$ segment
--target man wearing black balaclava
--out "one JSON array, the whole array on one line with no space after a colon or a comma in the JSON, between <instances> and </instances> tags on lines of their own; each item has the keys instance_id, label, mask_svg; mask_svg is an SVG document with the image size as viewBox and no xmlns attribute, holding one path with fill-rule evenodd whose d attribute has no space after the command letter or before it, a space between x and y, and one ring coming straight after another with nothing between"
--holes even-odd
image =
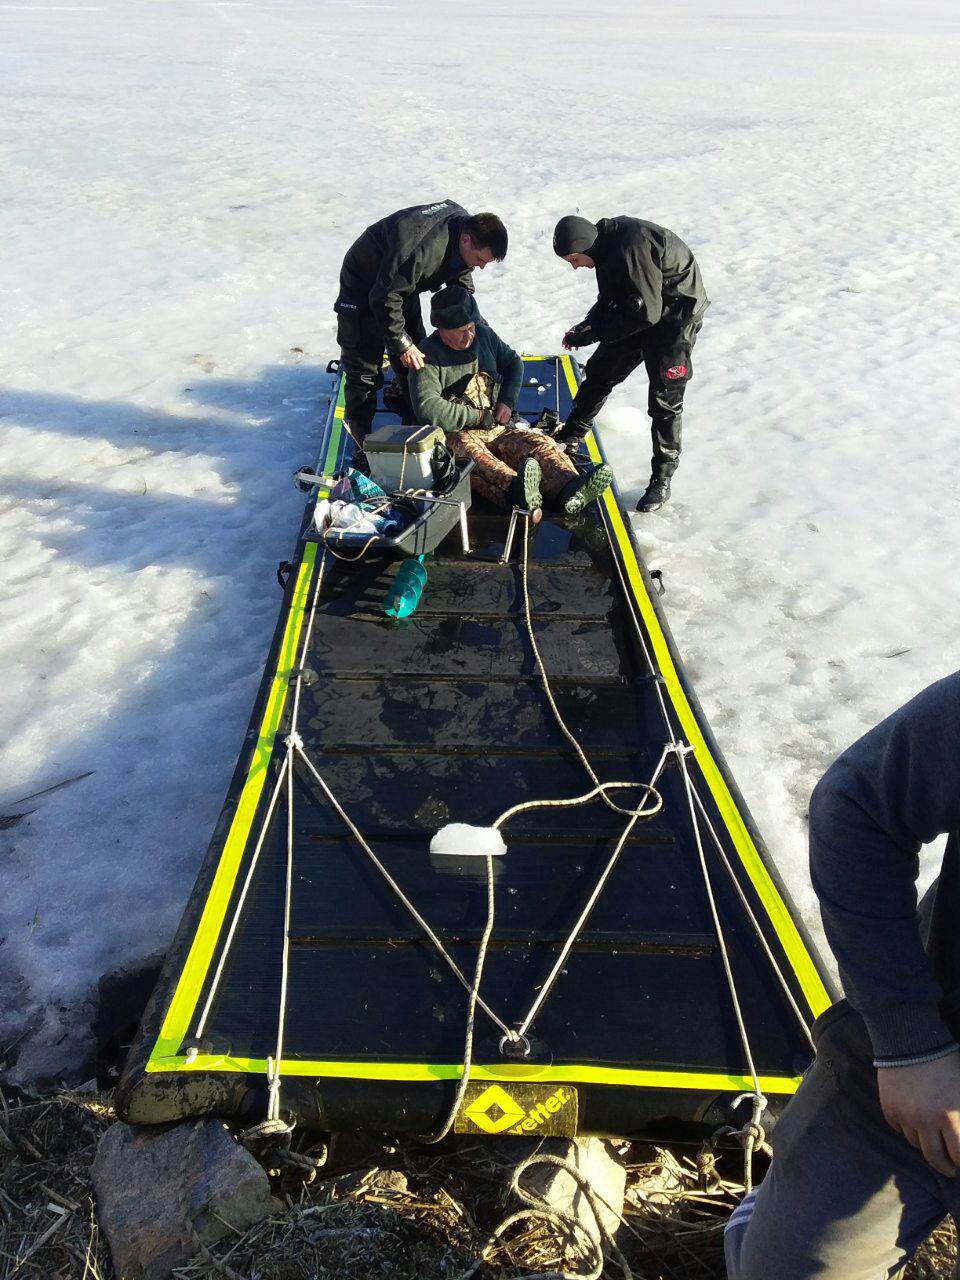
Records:
<instances>
[{"instance_id":1,"label":"man wearing black balaclava","mask_svg":"<svg viewBox=\"0 0 960 1280\"><path fill-rule=\"evenodd\" d=\"M649 378L648 412L652 423L651 479L636 508L643 513L658 510L670 497L670 483L680 457L682 408L685 388L692 375L691 353L709 301L693 253L674 233L655 224L623 215L593 223L574 214L560 219L554 231L553 250L575 269L583 267L596 270L599 298L582 322L566 332L562 345L568 349L600 343L585 367L585 375L559 438L570 446L581 440L613 389L643 362Z\"/></svg>"}]
</instances>

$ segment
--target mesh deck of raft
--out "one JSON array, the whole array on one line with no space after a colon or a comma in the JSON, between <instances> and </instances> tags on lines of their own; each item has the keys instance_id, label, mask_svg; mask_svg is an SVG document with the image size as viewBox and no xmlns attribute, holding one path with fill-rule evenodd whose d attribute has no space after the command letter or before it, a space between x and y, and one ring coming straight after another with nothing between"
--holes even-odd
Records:
<instances>
[{"instance_id":1,"label":"mesh deck of raft","mask_svg":"<svg viewBox=\"0 0 960 1280\"><path fill-rule=\"evenodd\" d=\"M227 801L117 1094L122 1115L139 1123L207 1113L256 1119L264 1114L267 1072L283 1010L281 1073L283 1112L314 1128L417 1134L440 1122L453 1100L462 1064L467 993L360 847L305 766L294 767L292 812L287 786L277 787L293 712L293 682L306 640L296 726L316 770L465 974L471 973L488 912L483 859L431 859L429 838L447 822L485 823L524 800L577 796L591 785L550 709L529 643L521 580L522 532L507 563L500 563L509 517L475 504L469 513L470 555L455 529L426 563L428 583L418 611L400 625L383 617L382 604L400 561L379 556L344 564L307 536L308 508L264 677ZM528 535L531 620L557 704L601 780L647 780L669 742L680 743L693 802L675 749L657 783L664 807L634 827L530 1032L531 1052L522 1062L503 1055L501 1029L478 1009L471 1079L512 1091L518 1084L565 1085L578 1095L577 1130L634 1137L677 1133L730 1120L732 1100L757 1084L771 1100L788 1098L811 1057L808 1027L833 998L824 971L770 863L688 682L615 488L576 522L549 515ZM483 1000L510 1027L527 1014L624 829L622 820L597 800L587 806L522 813L503 830L509 851L495 866L496 918L481 988ZM567 411L580 373L570 357L529 358L518 410L532 418L544 407ZM349 456L341 386L325 423L318 468L331 472ZM595 432L585 442L590 459L604 457ZM286 930L288 853L292 870Z\"/></svg>"}]
</instances>

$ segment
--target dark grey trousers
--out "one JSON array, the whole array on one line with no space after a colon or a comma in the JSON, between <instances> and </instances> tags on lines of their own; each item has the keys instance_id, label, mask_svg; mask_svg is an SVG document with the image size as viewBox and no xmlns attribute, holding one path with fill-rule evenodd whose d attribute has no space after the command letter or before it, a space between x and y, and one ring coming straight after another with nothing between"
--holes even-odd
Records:
<instances>
[{"instance_id":1,"label":"dark grey trousers","mask_svg":"<svg viewBox=\"0 0 960 1280\"><path fill-rule=\"evenodd\" d=\"M942 1219L960 1209L960 1190L955 1179L944 1178L931 1168L920 1153L889 1127L880 1109L872 1051L863 1022L844 1000L820 1017L814 1029L818 1055L773 1133L774 1162L751 1204L745 1201L732 1215L724 1239L729 1280L887 1280L895 1275Z\"/></svg>"},{"instance_id":2,"label":"dark grey trousers","mask_svg":"<svg viewBox=\"0 0 960 1280\"><path fill-rule=\"evenodd\" d=\"M338 341L341 348L341 363L344 373L345 421L356 441L360 444L370 432L377 405L377 392L384 382L383 367L385 337L366 300L361 298L352 299L341 295L335 305L338 318ZM425 338L420 297L414 293L404 303L405 329L416 344ZM390 362L403 395L407 395L407 372L398 359L391 357Z\"/></svg>"}]
</instances>

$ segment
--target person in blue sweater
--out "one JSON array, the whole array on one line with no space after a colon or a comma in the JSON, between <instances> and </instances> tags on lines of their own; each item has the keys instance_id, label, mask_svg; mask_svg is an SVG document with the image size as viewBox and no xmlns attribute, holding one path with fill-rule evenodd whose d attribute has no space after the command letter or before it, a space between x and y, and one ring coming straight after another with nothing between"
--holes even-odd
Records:
<instances>
[{"instance_id":1,"label":"person in blue sweater","mask_svg":"<svg viewBox=\"0 0 960 1280\"><path fill-rule=\"evenodd\" d=\"M894 1276L943 1217L960 1213L960 812L960 675L960 671L932 685L848 748L829 769L813 792L810 810L810 865L827 939L836 957L846 996L815 1023L816 1058L773 1133L773 1161L765 1181L732 1213L725 1240L729 1280L874 1280ZM921 846L946 835L940 873L918 907L916 886Z\"/></svg>"}]
</instances>

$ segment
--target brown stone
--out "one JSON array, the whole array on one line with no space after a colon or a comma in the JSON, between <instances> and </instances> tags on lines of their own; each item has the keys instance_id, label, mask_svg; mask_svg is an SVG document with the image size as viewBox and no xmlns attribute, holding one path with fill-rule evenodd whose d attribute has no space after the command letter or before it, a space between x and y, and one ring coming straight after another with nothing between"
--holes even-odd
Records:
<instances>
[{"instance_id":1,"label":"brown stone","mask_svg":"<svg viewBox=\"0 0 960 1280\"><path fill-rule=\"evenodd\" d=\"M270 1195L268 1178L259 1164L218 1121L210 1119L171 1126L132 1126L118 1122L105 1132L99 1144L92 1171L99 1221L107 1238L119 1280L167 1280L173 1268L187 1263L199 1252L187 1221L206 1246L214 1243L234 1228L242 1232L281 1207Z\"/></svg>"}]
</instances>

